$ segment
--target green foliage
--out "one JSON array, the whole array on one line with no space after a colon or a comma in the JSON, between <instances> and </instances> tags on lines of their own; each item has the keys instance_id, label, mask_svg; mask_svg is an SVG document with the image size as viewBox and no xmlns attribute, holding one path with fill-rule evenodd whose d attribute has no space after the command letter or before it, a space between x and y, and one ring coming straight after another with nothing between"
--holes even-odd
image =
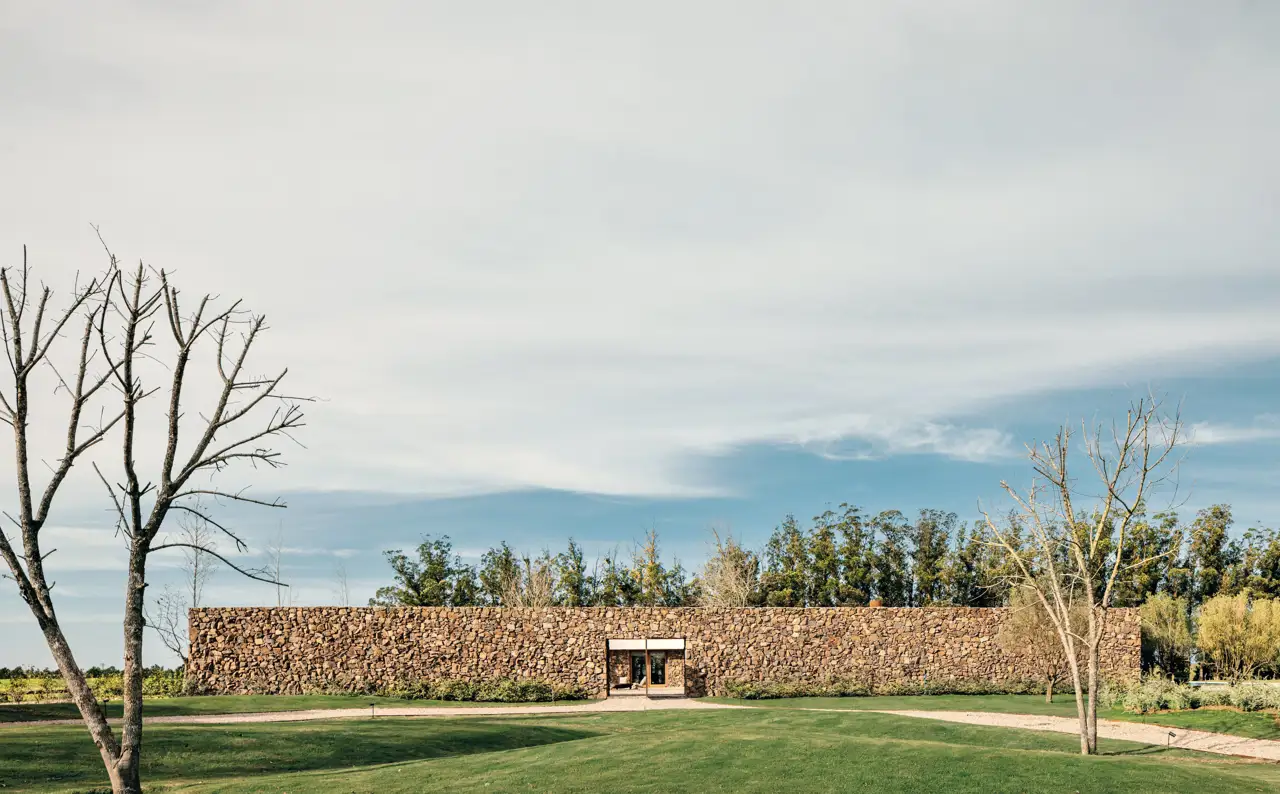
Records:
<instances>
[{"instance_id":1,"label":"green foliage","mask_svg":"<svg viewBox=\"0 0 1280 794\"><path fill-rule=\"evenodd\" d=\"M1144 516L1137 516L1131 528L1120 575L1117 581L1114 602L1117 606L1136 606L1142 604L1164 586L1168 593L1167 581L1171 565L1175 564L1183 543L1183 533L1178 527L1177 514L1170 512L1155 514L1150 521Z\"/></svg>"},{"instance_id":2,"label":"green foliage","mask_svg":"<svg viewBox=\"0 0 1280 794\"><path fill-rule=\"evenodd\" d=\"M557 589L558 603L571 607L587 606L594 602L595 594L595 582L593 577L587 573L584 556L581 546L570 536L567 550L556 557Z\"/></svg>"},{"instance_id":3,"label":"green foliage","mask_svg":"<svg viewBox=\"0 0 1280 794\"><path fill-rule=\"evenodd\" d=\"M1265 710L1280 709L1280 687L1272 685L1256 683L1243 683L1231 687L1230 698L1233 706L1247 712Z\"/></svg>"},{"instance_id":4,"label":"green foliage","mask_svg":"<svg viewBox=\"0 0 1280 794\"><path fill-rule=\"evenodd\" d=\"M370 606L465 606L474 604L480 588L475 582L475 571L469 566L464 566L460 558L453 554L448 535L433 540L428 534L418 547L416 560L405 555L400 549L383 552L394 573L396 584L378 589L374 598L369 601Z\"/></svg>"},{"instance_id":5,"label":"green foliage","mask_svg":"<svg viewBox=\"0 0 1280 794\"><path fill-rule=\"evenodd\" d=\"M1147 714L1155 712L1192 710L1207 707L1233 707L1245 712L1280 709L1280 686L1253 682L1243 683L1232 686L1194 687L1187 684L1180 684L1166 678L1153 676L1125 687L1104 686L1100 699L1100 705L1110 708L1120 708L1133 714Z\"/></svg>"},{"instance_id":6,"label":"green foliage","mask_svg":"<svg viewBox=\"0 0 1280 794\"><path fill-rule=\"evenodd\" d=\"M1194 692L1191 687L1178 684L1166 678L1150 678L1128 689L1121 700L1121 705L1125 711L1141 714L1165 710L1182 710L1192 708L1194 697Z\"/></svg>"},{"instance_id":7,"label":"green foliage","mask_svg":"<svg viewBox=\"0 0 1280 794\"><path fill-rule=\"evenodd\" d=\"M1 679L4 685L0 687L0 703L33 703L66 700L70 697L64 681L55 670L26 670L24 676ZM169 670L156 666L144 671L142 686L144 697L174 697L184 694L183 689L184 678L181 669ZM107 702L120 699L123 695L123 675L114 668L104 668L98 671L106 674L86 677L90 690L99 702Z\"/></svg>"},{"instance_id":8,"label":"green foliage","mask_svg":"<svg viewBox=\"0 0 1280 794\"><path fill-rule=\"evenodd\" d=\"M948 595L945 591L945 571L950 538L955 535L959 522L956 513L930 509L919 511L919 518L910 531L909 538L911 546L912 574L914 581L910 599L910 606L925 606L949 601Z\"/></svg>"},{"instance_id":9,"label":"green foliage","mask_svg":"<svg viewBox=\"0 0 1280 794\"><path fill-rule=\"evenodd\" d=\"M871 528L879 540L872 557L873 564L875 597L879 598L886 607L907 606L911 595L912 579L907 559L908 523L902 513L896 510L888 510L880 513L871 520Z\"/></svg>"},{"instance_id":10,"label":"green foliage","mask_svg":"<svg viewBox=\"0 0 1280 794\"><path fill-rule=\"evenodd\" d=\"M1233 519L1229 505L1214 505L1199 511L1190 528L1190 545L1188 556L1192 579L1191 586L1194 603L1200 604L1217 595L1222 585L1224 575L1233 562L1233 555L1228 535Z\"/></svg>"},{"instance_id":11,"label":"green foliage","mask_svg":"<svg viewBox=\"0 0 1280 794\"><path fill-rule=\"evenodd\" d=\"M144 677L142 685L142 692L145 697L175 697L184 694L184 675L181 669L167 671L163 670L152 672Z\"/></svg>"},{"instance_id":12,"label":"green foliage","mask_svg":"<svg viewBox=\"0 0 1280 794\"><path fill-rule=\"evenodd\" d=\"M1260 669L1274 672L1280 659L1280 601L1269 599L1250 599L1248 592L1232 596L1223 594L1210 599L1201 607L1198 620L1197 645L1220 674L1233 680L1247 679Z\"/></svg>"},{"instance_id":13,"label":"green foliage","mask_svg":"<svg viewBox=\"0 0 1280 794\"><path fill-rule=\"evenodd\" d=\"M1166 593L1155 593L1147 597L1140 607L1142 642L1143 666L1148 669L1156 667L1178 678L1185 678L1189 668L1189 656L1193 643L1190 603L1185 597L1176 598Z\"/></svg>"},{"instance_id":14,"label":"green foliage","mask_svg":"<svg viewBox=\"0 0 1280 794\"><path fill-rule=\"evenodd\" d=\"M840 508L843 512L834 526L840 538L839 559L841 569L840 576L839 604L843 606L865 606L869 603L874 587L874 571L872 554L874 543L873 533L863 521L860 508L842 502Z\"/></svg>"},{"instance_id":15,"label":"green foliage","mask_svg":"<svg viewBox=\"0 0 1280 794\"><path fill-rule=\"evenodd\" d=\"M403 681L384 687L368 688L357 685L335 686L332 690L317 694L370 694L385 698L461 702L523 703L586 699L591 695L579 687L566 687L539 679L522 679L500 678L477 682L465 679L447 679Z\"/></svg>"},{"instance_id":16,"label":"green foliage","mask_svg":"<svg viewBox=\"0 0 1280 794\"><path fill-rule=\"evenodd\" d=\"M788 514L780 526L775 529L765 547L765 570L762 580L766 605L778 607L806 606L809 597L810 561L809 540L793 515Z\"/></svg>"},{"instance_id":17,"label":"green foliage","mask_svg":"<svg viewBox=\"0 0 1280 794\"><path fill-rule=\"evenodd\" d=\"M486 605L497 606L501 605L505 596L522 575L519 558L504 540L499 547L488 549L481 558L479 573L480 588L483 601Z\"/></svg>"},{"instance_id":18,"label":"green foliage","mask_svg":"<svg viewBox=\"0 0 1280 794\"><path fill-rule=\"evenodd\" d=\"M96 699L102 702L122 697L124 686L122 674L114 674L90 680L90 687Z\"/></svg>"},{"instance_id":19,"label":"green foliage","mask_svg":"<svg viewBox=\"0 0 1280 794\"><path fill-rule=\"evenodd\" d=\"M753 700L810 697L848 697L938 695L952 694L969 695L1017 694L1042 694L1045 686L1039 681L1001 681L954 679L939 681L908 682L877 685L872 679L857 679L850 677L833 677L820 681L764 681L728 680L724 685L726 696L738 699Z\"/></svg>"}]
</instances>

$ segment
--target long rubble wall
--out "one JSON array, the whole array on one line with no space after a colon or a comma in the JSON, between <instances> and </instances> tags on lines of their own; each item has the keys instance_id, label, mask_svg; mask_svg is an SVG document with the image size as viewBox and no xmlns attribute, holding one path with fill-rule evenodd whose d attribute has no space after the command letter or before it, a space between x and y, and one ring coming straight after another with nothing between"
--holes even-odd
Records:
<instances>
[{"instance_id":1,"label":"long rubble wall","mask_svg":"<svg viewBox=\"0 0 1280 794\"><path fill-rule=\"evenodd\" d=\"M723 694L726 680L819 682L834 677L854 678L873 688L907 683L963 681L1012 682L1038 679L1040 674L1028 658L1003 650L996 637L1007 610L995 608L753 608L731 609L671 608L448 608L289 607L283 608L205 608L190 610L190 649L187 679L199 691L228 694L255 693L299 694L354 685L380 687L414 680L537 678L600 693L606 688L607 638L685 638L684 675L690 695ZM1102 652L1103 676L1113 680L1136 679L1140 668L1140 633L1137 609L1112 609Z\"/></svg>"}]
</instances>

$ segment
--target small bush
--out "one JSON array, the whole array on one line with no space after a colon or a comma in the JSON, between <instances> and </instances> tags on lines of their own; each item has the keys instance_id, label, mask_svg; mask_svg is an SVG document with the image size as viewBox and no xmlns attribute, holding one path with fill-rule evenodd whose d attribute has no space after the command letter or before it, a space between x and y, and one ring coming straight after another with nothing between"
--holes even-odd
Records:
<instances>
[{"instance_id":1,"label":"small bush","mask_svg":"<svg viewBox=\"0 0 1280 794\"><path fill-rule=\"evenodd\" d=\"M464 679L443 679L429 684L429 695L431 699L450 701L471 701L477 699L478 687L475 683Z\"/></svg>"},{"instance_id":2,"label":"small bush","mask_svg":"<svg viewBox=\"0 0 1280 794\"><path fill-rule=\"evenodd\" d=\"M1244 711L1248 712L1280 708L1280 688L1263 684L1253 683L1243 683L1231 687L1230 699L1232 705Z\"/></svg>"},{"instance_id":3,"label":"small bush","mask_svg":"<svg viewBox=\"0 0 1280 794\"><path fill-rule=\"evenodd\" d=\"M1121 707L1125 697L1129 688L1122 685L1117 685L1105 680L1099 685L1098 696L1098 703L1101 708L1113 709Z\"/></svg>"},{"instance_id":4,"label":"small bush","mask_svg":"<svg viewBox=\"0 0 1280 794\"><path fill-rule=\"evenodd\" d=\"M1194 697L1193 707L1210 706L1231 706L1233 693L1231 687L1198 687Z\"/></svg>"},{"instance_id":5,"label":"small bush","mask_svg":"<svg viewBox=\"0 0 1280 794\"><path fill-rule=\"evenodd\" d=\"M1035 681L992 681L955 679L935 681L904 682L877 686L873 692L863 681L847 677L834 677L819 682L789 681L761 682L757 681L729 680L723 685L726 696L741 699L770 699L804 697L853 697L873 695L890 695L895 696L957 694L979 695L1002 694L1043 694L1043 683Z\"/></svg>"},{"instance_id":6,"label":"small bush","mask_svg":"<svg viewBox=\"0 0 1280 794\"><path fill-rule=\"evenodd\" d=\"M1185 710L1193 707L1193 693L1190 687L1162 678L1150 678L1138 685L1130 688L1125 694L1122 703L1125 711L1141 714L1164 710Z\"/></svg>"}]
</instances>

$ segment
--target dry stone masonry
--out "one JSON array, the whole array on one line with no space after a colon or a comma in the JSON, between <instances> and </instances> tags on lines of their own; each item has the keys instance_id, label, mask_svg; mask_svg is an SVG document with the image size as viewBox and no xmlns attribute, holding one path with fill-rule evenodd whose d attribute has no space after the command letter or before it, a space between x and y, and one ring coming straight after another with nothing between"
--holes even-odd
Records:
<instances>
[{"instance_id":1,"label":"dry stone masonry","mask_svg":"<svg viewBox=\"0 0 1280 794\"><path fill-rule=\"evenodd\" d=\"M726 680L819 682L839 675L879 686L926 681L1027 681L1039 676L1025 658L1002 651L996 636L1007 611L993 608L590 608L371 608L307 607L299 608L205 608L191 610L189 680L201 691L230 694L248 693L299 694L350 685L390 686L414 680L536 678L602 693L606 690L607 638L685 638L683 669L668 674L683 677L689 695L723 694ZM1115 681L1137 678L1141 666L1138 610L1113 609L1102 653L1104 676Z\"/></svg>"}]
</instances>

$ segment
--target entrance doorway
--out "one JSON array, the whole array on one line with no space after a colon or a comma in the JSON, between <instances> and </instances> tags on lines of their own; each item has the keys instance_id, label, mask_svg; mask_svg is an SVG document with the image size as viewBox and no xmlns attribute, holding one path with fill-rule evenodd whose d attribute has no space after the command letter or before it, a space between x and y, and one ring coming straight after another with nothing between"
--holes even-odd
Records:
<instances>
[{"instance_id":1,"label":"entrance doorway","mask_svg":"<svg viewBox=\"0 0 1280 794\"><path fill-rule=\"evenodd\" d=\"M681 697L685 695L686 681L686 655L684 638L633 638L607 638L605 645L607 681L606 696Z\"/></svg>"},{"instance_id":2,"label":"entrance doorway","mask_svg":"<svg viewBox=\"0 0 1280 794\"><path fill-rule=\"evenodd\" d=\"M644 652L632 652L630 660L631 668L631 680L634 686L643 687L646 683L650 686L666 686L667 679L666 672L666 653L661 651L649 651L650 668L646 677Z\"/></svg>"}]
</instances>

